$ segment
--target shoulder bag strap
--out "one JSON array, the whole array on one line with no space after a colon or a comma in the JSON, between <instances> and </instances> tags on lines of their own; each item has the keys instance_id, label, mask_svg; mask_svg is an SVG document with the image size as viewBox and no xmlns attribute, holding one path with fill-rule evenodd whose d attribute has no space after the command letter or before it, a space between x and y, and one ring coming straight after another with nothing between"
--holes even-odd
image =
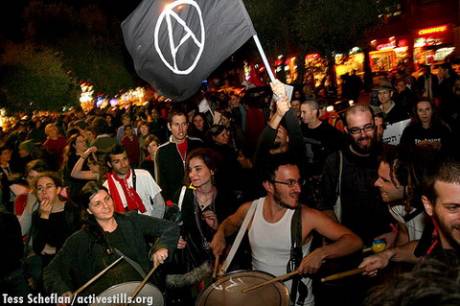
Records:
<instances>
[{"instance_id":1,"label":"shoulder bag strap","mask_svg":"<svg viewBox=\"0 0 460 306\"><path fill-rule=\"evenodd\" d=\"M186 186L182 186L178 202L178 207L180 212L181 210L181 209L183 202L185 194L187 188Z\"/></svg>"}]
</instances>

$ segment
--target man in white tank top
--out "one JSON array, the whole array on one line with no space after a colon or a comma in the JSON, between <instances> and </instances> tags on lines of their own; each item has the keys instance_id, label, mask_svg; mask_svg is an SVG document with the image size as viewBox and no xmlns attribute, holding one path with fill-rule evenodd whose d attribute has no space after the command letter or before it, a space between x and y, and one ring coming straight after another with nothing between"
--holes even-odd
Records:
<instances>
[{"instance_id":1,"label":"man in white tank top","mask_svg":"<svg viewBox=\"0 0 460 306\"><path fill-rule=\"evenodd\" d=\"M215 256L221 255L226 245L225 238L236 232L241 225L251 205L257 205L253 219L249 226L249 239L252 251L252 259L253 269L267 272L277 276L287 273L287 265L290 258L291 240L291 222L295 209L299 204L299 198L302 182L298 167L284 156L276 156L271 163L264 179L263 186L268 195L253 202L244 203L235 213L222 222L211 243L211 247ZM321 212L303 205L301 211L302 247L303 258L297 270L302 274L314 274L325 260L350 254L362 248L362 240L348 229L332 220ZM334 243L316 249L308 254L313 229ZM301 281L308 287L308 295L301 303L298 299L301 295L297 293L297 299L296 305L314 305L314 301L311 288L311 279L305 278ZM287 288L291 289L291 282L286 282Z\"/></svg>"}]
</instances>

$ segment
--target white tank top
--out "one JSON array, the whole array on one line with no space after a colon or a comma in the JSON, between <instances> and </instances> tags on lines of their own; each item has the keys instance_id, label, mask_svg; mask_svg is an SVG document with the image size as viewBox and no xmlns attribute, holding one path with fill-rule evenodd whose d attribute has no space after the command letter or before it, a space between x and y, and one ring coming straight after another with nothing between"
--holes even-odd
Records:
<instances>
[{"instance_id":1,"label":"white tank top","mask_svg":"<svg viewBox=\"0 0 460 306\"><path fill-rule=\"evenodd\" d=\"M288 209L280 220L274 223L267 222L263 216L263 210L265 197L256 200L257 206L248 235L252 253L252 265L254 270L267 272L275 276L279 276L287 273L287 264L290 258L291 240L291 220L296 210ZM305 277L302 281L307 285L309 293L303 305L314 305L314 300L312 292L311 279ZM302 250L303 256L308 255L311 239L308 243L302 246ZM291 292L292 280L283 282Z\"/></svg>"}]
</instances>

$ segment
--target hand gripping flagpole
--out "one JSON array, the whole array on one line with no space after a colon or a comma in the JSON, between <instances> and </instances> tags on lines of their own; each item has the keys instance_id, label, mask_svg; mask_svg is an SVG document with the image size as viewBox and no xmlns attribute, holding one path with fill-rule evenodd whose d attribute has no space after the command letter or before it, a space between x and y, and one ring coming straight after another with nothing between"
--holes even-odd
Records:
<instances>
[{"instance_id":1,"label":"hand gripping flagpole","mask_svg":"<svg viewBox=\"0 0 460 306\"><path fill-rule=\"evenodd\" d=\"M254 36L253 34L253 38L255 42L262 59L263 62L266 68L266 70L268 74L271 81L272 82L276 81L275 80L275 77L271 69L271 67L268 61L262 46L258 37L256 33Z\"/></svg>"}]
</instances>

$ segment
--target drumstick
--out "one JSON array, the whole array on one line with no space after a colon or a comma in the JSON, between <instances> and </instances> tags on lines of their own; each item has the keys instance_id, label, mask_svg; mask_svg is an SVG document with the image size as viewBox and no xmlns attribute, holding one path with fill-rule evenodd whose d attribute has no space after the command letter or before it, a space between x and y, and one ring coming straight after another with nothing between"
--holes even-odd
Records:
<instances>
[{"instance_id":1,"label":"drumstick","mask_svg":"<svg viewBox=\"0 0 460 306\"><path fill-rule=\"evenodd\" d=\"M76 296L84 290L90 285L104 274L110 269L118 263L125 257L123 256L122 256L105 268L87 282L79 288L73 293L74 298L71 304L72 306Z\"/></svg>"},{"instance_id":2,"label":"drumstick","mask_svg":"<svg viewBox=\"0 0 460 306\"><path fill-rule=\"evenodd\" d=\"M132 300L134 300L143 288L147 282L149 278L150 278L157 268L158 268L159 264L157 264L153 266L153 267L140 284L136 287L131 296L132 296Z\"/></svg>"},{"instance_id":3,"label":"drumstick","mask_svg":"<svg viewBox=\"0 0 460 306\"><path fill-rule=\"evenodd\" d=\"M336 280L351 276L362 273L365 269L363 268L354 268L356 269L349 270L347 271L334 274L331 275L321 279L321 282L324 282Z\"/></svg>"},{"instance_id":4,"label":"drumstick","mask_svg":"<svg viewBox=\"0 0 460 306\"><path fill-rule=\"evenodd\" d=\"M214 267L212 277L214 279L216 279L219 263L220 255L217 255L215 258Z\"/></svg>"},{"instance_id":5,"label":"drumstick","mask_svg":"<svg viewBox=\"0 0 460 306\"><path fill-rule=\"evenodd\" d=\"M267 285L274 283L278 281L283 281L287 279L300 273L298 270L296 270L289 273L276 277L272 279L258 284L247 288L245 288L240 292L245 293L246 293L254 290Z\"/></svg>"}]
</instances>

